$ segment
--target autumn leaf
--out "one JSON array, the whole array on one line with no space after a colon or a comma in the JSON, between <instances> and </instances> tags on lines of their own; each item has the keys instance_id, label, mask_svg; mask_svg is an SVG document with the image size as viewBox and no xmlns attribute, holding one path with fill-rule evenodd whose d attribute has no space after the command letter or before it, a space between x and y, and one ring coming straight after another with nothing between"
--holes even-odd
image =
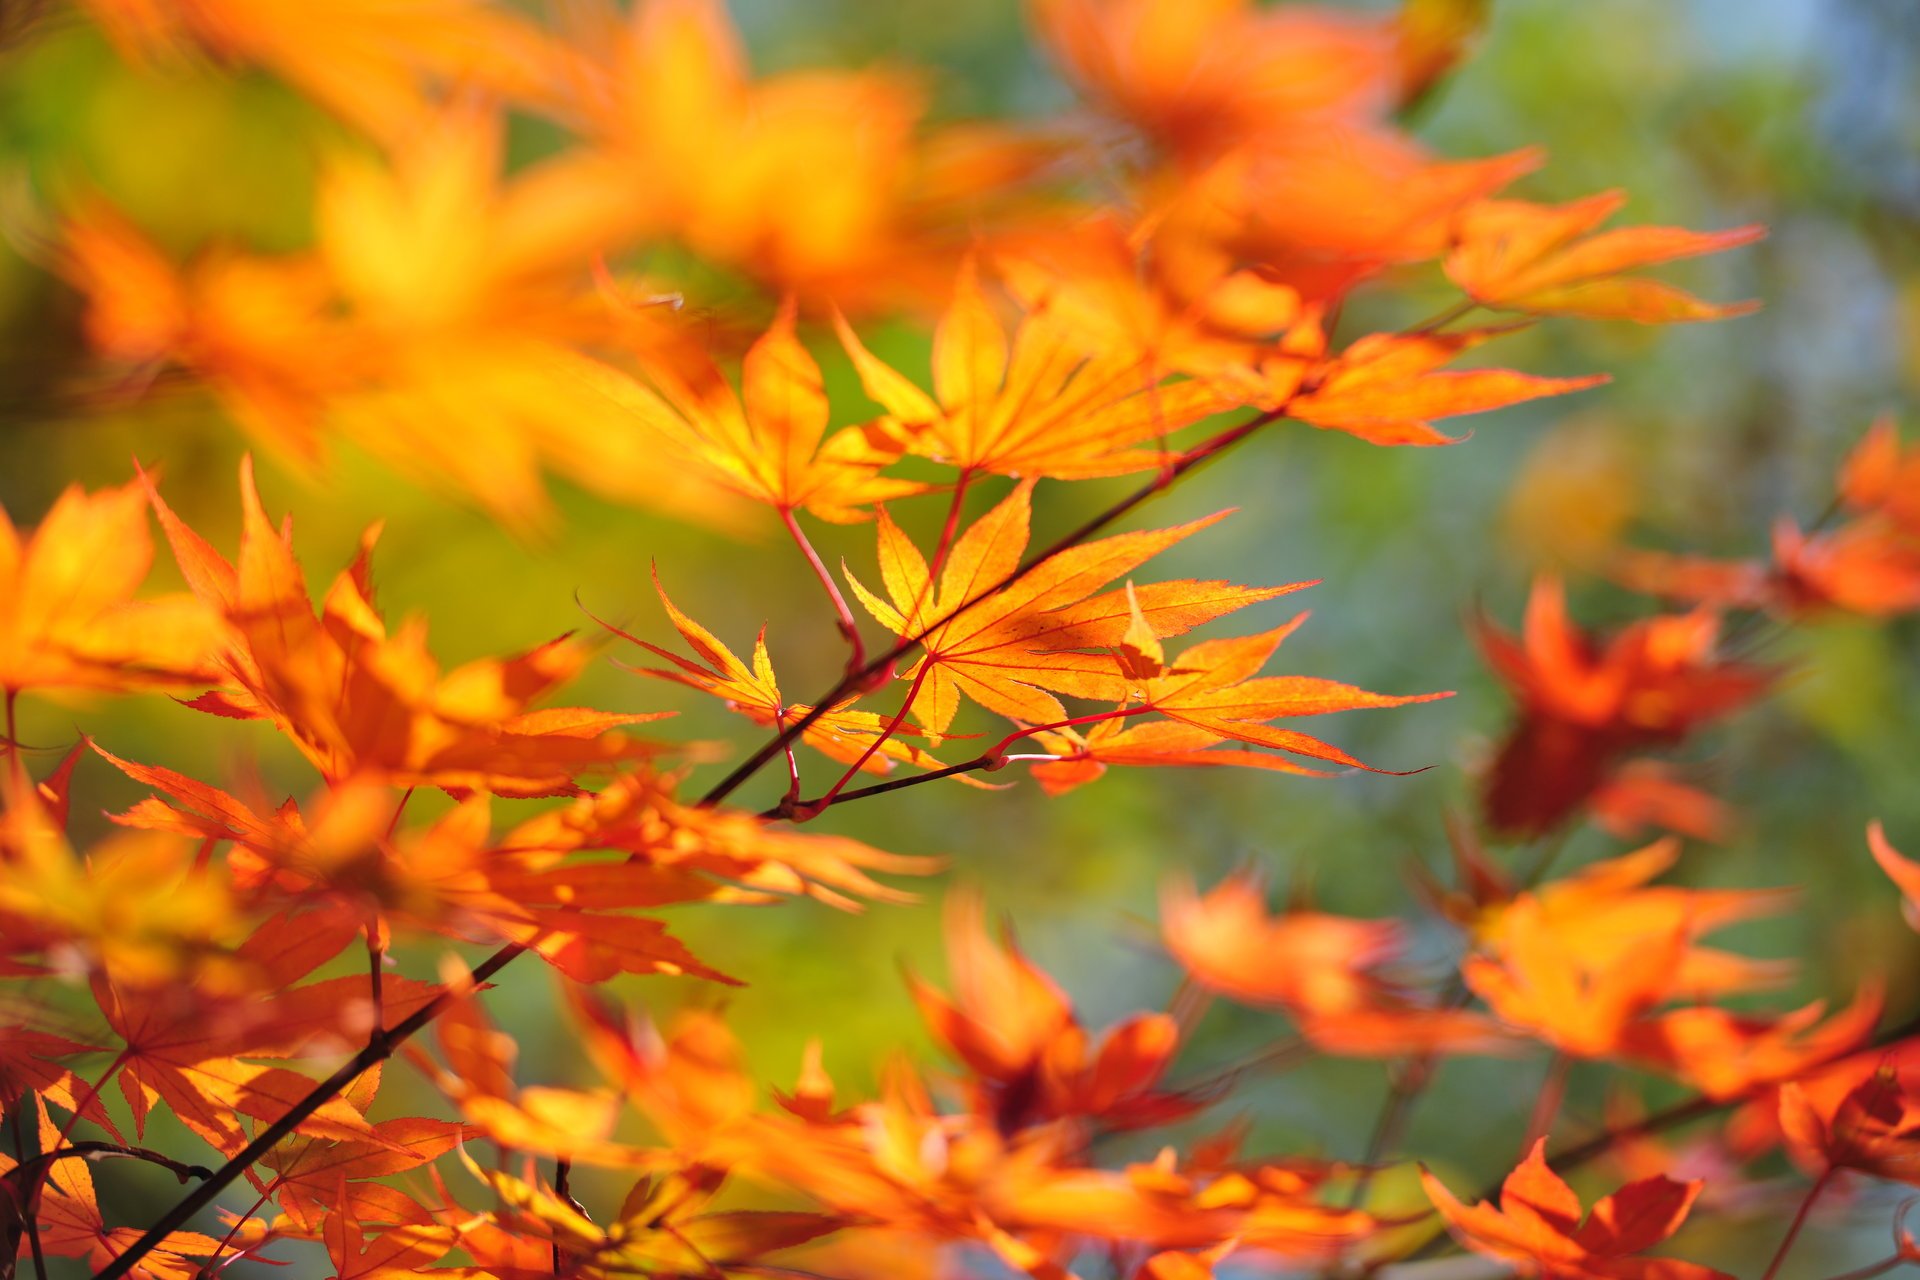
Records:
<instances>
[{"instance_id":1,"label":"autumn leaf","mask_svg":"<svg viewBox=\"0 0 1920 1280\"><path fill-rule=\"evenodd\" d=\"M1121 534L1067 548L1013 580L1029 538L1031 481L1025 481L956 540L941 570L937 590L925 558L883 510L879 522L880 568L887 599L881 599L848 573L848 580L869 612L897 636L921 639L926 655L901 677L914 683L913 709L928 732L944 735L957 712L961 692L990 711L1042 726L1068 718L1055 693L1115 703L1126 695L1127 683L1105 650L1121 643L1136 613L1125 590L1093 595L1098 588L1222 517L1215 516L1167 530ZM1138 586L1131 597L1158 636L1175 635L1238 608L1299 587L1245 588L1222 582L1184 581Z\"/></svg>"},{"instance_id":2,"label":"autumn leaf","mask_svg":"<svg viewBox=\"0 0 1920 1280\"><path fill-rule=\"evenodd\" d=\"M1826 1002L1817 1001L1779 1015L1737 1013L1707 1004L1667 1011L1629 1028L1620 1040L1626 1058L1680 1079L1716 1099L1736 1098L1762 1087L1792 1080L1838 1059L1866 1043L1877 1023L1884 1003L1878 984L1869 982L1848 1006L1828 1016Z\"/></svg>"},{"instance_id":3,"label":"autumn leaf","mask_svg":"<svg viewBox=\"0 0 1920 1280\"><path fill-rule=\"evenodd\" d=\"M1716 252L1756 241L1766 229L1755 224L1710 234L1667 227L1633 227L1593 233L1625 204L1626 194L1614 190L1555 207L1510 200L1486 200L1470 206L1457 219L1454 244L1445 261L1446 274L1475 300L1490 306L1539 314L1568 314L1656 323L1721 319L1754 311L1758 303L1707 304L1665 283L1620 274L1636 268Z\"/></svg>"},{"instance_id":4,"label":"autumn leaf","mask_svg":"<svg viewBox=\"0 0 1920 1280\"><path fill-rule=\"evenodd\" d=\"M221 637L218 619L197 600L183 594L135 600L152 562L152 544L144 494L138 482L89 494L76 484L65 489L36 529L23 533L0 507L0 687L10 696L36 688L119 691L190 686L209 680Z\"/></svg>"},{"instance_id":5,"label":"autumn leaf","mask_svg":"<svg viewBox=\"0 0 1920 1280\"><path fill-rule=\"evenodd\" d=\"M1503 331L1485 329L1452 333L1372 334L1357 340L1310 378L1310 389L1285 401L1285 416L1319 427L1342 431L1377 445L1439 445L1459 442L1431 427L1432 419L1490 410L1537 398L1571 393L1607 382L1606 375L1553 379L1501 369L1446 371L1439 367Z\"/></svg>"},{"instance_id":6,"label":"autumn leaf","mask_svg":"<svg viewBox=\"0 0 1920 1280\"><path fill-rule=\"evenodd\" d=\"M1067 479L1126 473L1166 464L1165 451L1137 448L1234 405L1200 380L1162 383L1163 372L1126 348L1095 356L1043 310L1027 314L1010 339L983 293L970 259L961 271L952 302L935 329L932 357L934 394L930 396L872 355L843 320L839 331L868 395L888 411L882 425L912 452L958 469L963 478L982 473Z\"/></svg>"},{"instance_id":7,"label":"autumn leaf","mask_svg":"<svg viewBox=\"0 0 1920 1280\"><path fill-rule=\"evenodd\" d=\"M1480 1051L1501 1046L1502 1036L1484 1016L1424 1000L1391 970L1402 959L1407 939L1397 921L1348 918L1304 908L1268 914L1259 882L1246 874L1230 877L1200 896L1189 882L1172 880L1162 892L1162 938L1191 980L1246 1004L1284 1008L1314 1046L1332 1055L1401 1056L1439 1051Z\"/></svg>"},{"instance_id":8,"label":"autumn leaf","mask_svg":"<svg viewBox=\"0 0 1920 1280\"><path fill-rule=\"evenodd\" d=\"M1521 714L1486 776L1484 803L1489 822L1502 832L1537 834L1552 829L1594 793L1622 754L1680 741L1698 727L1736 711L1769 687L1776 675L1770 668L1717 658L1718 620L1710 610L1643 619L1608 637L1593 637L1576 628L1568 617L1563 588L1557 578L1541 577L1535 583L1518 640L1481 619L1474 628L1487 662L1515 696Z\"/></svg>"},{"instance_id":9,"label":"autumn leaf","mask_svg":"<svg viewBox=\"0 0 1920 1280\"><path fill-rule=\"evenodd\" d=\"M976 895L960 890L947 898L945 930L953 995L947 995L909 974L909 989L933 1038L966 1066L971 1107L1006 1132L1063 1118L1081 1118L1117 1129L1159 1126L1200 1108L1203 1100L1158 1087L1180 1045L1180 1027L1166 1014L1144 1013L1128 1017L1094 1042L1077 1019L1063 991L1005 936L997 946L987 931L982 903Z\"/></svg>"},{"instance_id":10,"label":"autumn leaf","mask_svg":"<svg viewBox=\"0 0 1920 1280\"><path fill-rule=\"evenodd\" d=\"M829 406L818 365L795 335L795 308L790 300L782 306L771 327L746 351L738 396L713 362L676 352L672 361L654 361L644 365L654 391L638 384L612 393L666 442L721 487L789 516L798 509L839 524L865 520L872 505L924 492L926 484L879 474L902 456L912 429L886 424L845 428L828 435Z\"/></svg>"},{"instance_id":11,"label":"autumn leaf","mask_svg":"<svg viewBox=\"0 0 1920 1280\"><path fill-rule=\"evenodd\" d=\"M1544 1157L1545 1139L1540 1140L1503 1184L1498 1203L1463 1204L1430 1172L1421 1168L1421 1184L1455 1236L1471 1250L1528 1273L1574 1280L1732 1280L1725 1274L1700 1265L1667 1258L1652 1260L1633 1257L1673 1235L1684 1221L1702 1187L1702 1182L1676 1182L1661 1175L1627 1184L1585 1211L1572 1189L1551 1170Z\"/></svg>"},{"instance_id":12,"label":"autumn leaf","mask_svg":"<svg viewBox=\"0 0 1920 1280\"><path fill-rule=\"evenodd\" d=\"M370 601L370 533L356 562L335 579L316 618L291 547L291 526L275 530L261 505L249 460L241 470L243 525L237 568L182 522L150 486L149 493L186 577L200 600L225 616L234 633L221 667L234 692L217 691L190 704L215 714L272 721L330 781L357 774L378 775L399 786L429 785L516 795L570 794L580 772L657 750L615 731L659 715L601 713L582 708L528 709L531 701L578 673L588 652L562 637L515 658L474 662L442 674L426 649L424 624L416 618L391 634Z\"/></svg>"}]
</instances>

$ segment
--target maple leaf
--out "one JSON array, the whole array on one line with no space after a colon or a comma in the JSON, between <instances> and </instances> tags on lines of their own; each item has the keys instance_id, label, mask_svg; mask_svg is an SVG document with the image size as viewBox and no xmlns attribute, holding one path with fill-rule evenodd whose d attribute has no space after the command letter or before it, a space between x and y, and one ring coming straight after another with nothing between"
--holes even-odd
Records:
<instances>
[{"instance_id":1,"label":"maple leaf","mask_svg":"<svg viewBox=\"0 0 1920 1280\"><path fill-rule=\"evenodd\" d=\"M1884 1002L1877 984L1867 984L1849 1006L1823 1021L1827 1003L1819 1000L1780 1015L1745 1015L1706 1005L1677 1009L1641 1021L1624 1032L1619 1045L1627 1058L1680 1079L1716 1099L1736 1098L1764 1086L1791 1080L1847 1054L1867 1041L1879 1018Z\"/></svg>"},{"instance_id":2,"label":"maple leaf","mask_svg":"<svg viewBox=\"0 0 1920 1280\"><path fill-rule=\"evenodd\" d=\"M1649 1259L1634 1257L1677 1232L1703 1187L1701 1182L1676 1182L1661 1175L1629 1183L1585 1211L1575 1193L1546 1163L1542 1138L1503 1183L1497 1207L1488 1201L1466 1206L1423 1166L1420 1178L1427 1195L1455 1235L1468 1249L1513 1267L1522 1274L1548 1276L1563 1280L1732 1280L1729 1276L1701 1265L1669 1258Z\"/></svg>"},{"instance_id":3,"label":"maple leaf","mask_svg":"<svg viewBox=\"0 0 1920 1280\"><path fill-rule=\"evenodd\" d=\"M1319 427L1341 431L1377 445L1441 445L1459 442L1431 427L1431 419L1490 410L1533 399L1579 391L1609 381L1606 375L1565 378L1540 377L1502 369L1443 371L1439 367L1505 331L1484 329L1451 333L1372 334L1361 338L1307 377L1309 389L1285 401L1285 416Z\"/></svg>"},{"instance_id":4,"label":"maple leaf","mask_svg":"<svg viewBox=\"0 0 1920 1280\"><path fill-rule=\"evenodd\" d=\"M813 708L783 700L765 643L765 629L756 638L750 667L712 633L682 612L659 584L657 565L654 571L655 588L674 628L702 662L695 662L603 622L602 627L673 664L673 669L629 668L640 673L675 682L722 699L731 708L759 725L776 729L805 720ZM858 762L863 773L888 774L896 761L931 769L940 767L940 762L919 746L901 740L902 729L897 728L870 751L887 722L875 713L851 710L852 698L814 718L801 733L801 740L832 759L849 766Z\"/></svg>"},{"instance_id":5,"label":"maple leaf","mask_svg":"<svg viewBox=\"0 0 1920 1280\"><path fill-rule=\"evenodd\" d=\"M1399 1056L1443 1050L1483 1050L1501 1044L1500 1033L1481 1015L1423 1002L1389 973L1405 947L1405 933L1396 921L1354 919L1306 909L1267 914L1260 884L1249 874L1230 877L1200 897L1189 882L1171 881L1162 892L1162 938L1191 980L1244 1003L1284 1008L1311 1042L1325 1052L1350 1055Z\"/></svg>"},{"instance_id":6,"label":"maple leaf","mask_svg":"<svg viewBox=\"0 0 1920 1280\"><path fill-rule=\"evenodd\" d=\"M1914 1097L1908 1079L1896 1066L1883 1060L1869 1075L1840 1092L1832 1089L1811 1090L1792 1080L1780 1085L1777 1118L1785 1147L1796 1163L1818 1177L1837 1169L1853 1169L1881 1178L1911 1183L1920 1182L1920 1100Z\"/></svg>"},{"instance_id":7,"label":"maple leaf","mask_svg":"<svg viewBox=\"0 0 1920 1280\"><path fill-rule=\"evenodd\" d=\"M1679 842L1667 839L1628 856L1599 863L1486 911L1476 929L1478 952L1463 960L1462 976L1498 1017L1580 1057L1619 1056L1639 1032L1639 1019L1661 1004L1680 998L1697 998L1776 985L1791 973L1790 966L1752 960L1697 944L1704 934L1749 917L1783 908L1791 895L1776 891L1688 889L1647 884L1677 858Z\"/></svg>"},{"instance_id":8,"label":"maple leaf","mask_svg":"<svg viewBox=\"0 0 1920 1280\"><path fill-rule=\"evenodd\" d=\"M963 478L983 473L1066 479L1118 474L1165 465L1166 453L1134 447L1163 437L1233 405L1200 380L1162 384L1162 373L1129 348L1094 355L1042 310L1029 313L1009 340L979 285L971 259L962 269L953 299L933 333L933 397L873 356L842 319L838 330L868 395L888 410L881 426L902 438L907 450L959 469Z\"/></svg>"},{"instance_id":9,"label":"maple leaf","mask_svg":"<svg viewBox=\"0 0 1920 1280\"><path fill-rule=\"evenodd\" d=\"M660 715L603 713L581 708L528 709L529 702L578 673L588 652L563 637L515 658L472 662L442 675L425 647L424 624L416 619L390 634L371 603L368 560L373 534L366 536L359 559L333 581L316 618L291 547L291 527L275 530L261 504L249 459L241 470L243 525L237 569L180 520L149 485L149 494L195 595L225 616L235 635L221 664L236 693L211 693L190 705L221 715L270 719L330 781L364 772L400 786L428 785L518 795L570 794L580 771L656 750L613 731Z\"/></svg>"},{"instance_id":10,"label":"maple leaf","mask_svg":"<svg viewBox=\"0 0 1920 1280\"><path fill-rule=\"evenodd\" d=\"M1006 1132L1062 1118L1084 1118L1118 1130L1161 1125L1199 1108L1201 1101L1157 1088L1180 1044L1180 1029L1169 1015L1134 1014L1092 1042L1057 984L1021 953L1009 935L997 947L985 928L983 904L975 894L957 891L946 900L945 929L953 994L951 998L909 974L909 989L933 1037L969 1069L968 1088L974 1110Z\"/></svg>"},{"instance_id":11,"label":"maple leaf","mask_svg":"<svg viewBox=\"0 0 1920 1280\"><path fill-rule=\"evenodd\" d=\"M920 637L925 654L902 678L913 682L915 713L929 733L944 735L956 714L961 692L991 711L1038 726L1068 718L1055 693L1115 702L1126 695L1127 683L1110 656L1091 651L1118 645L1132 624L1136 606L1158 635L1175 635L1233 610L1300 587L1249 588L1218 581L1180 581L1094 595L1096 589L1222 517L1224 513L1166 530L1121 534L1065 549L1011 582L1028 541L1032 481L1024 481L953 543L936 587L925 558L883 510L879 518L879 556L885 601L848 573L848 580L865 607L882 625L903 638Z\"/></svg>"},{"instance_id":12,"label":"maple leaf","mask_svg":"<svg viewBox=\"0 0 1920 1280\"><path fill-rule=\"evenodd\" d=\"M680 777L639 770L620 776L599 792L580 798L571 806L532 817L506 833L499 847L526 855L559 855L583 849L624 850L651 867L700 875L743 887L752 894L806 895L843 909L858 910L858 898L896 902L912 901L914 896L875 881L870 873L928 875L944 866L942 859L889 853L849 838L796 832L783 823L738 810L683 802L674 795Z\"/></svg>"},{"instance_id":13,"label":"maple leaf","mask_svg":"<svg viewBox=\"0 0 1920 1280\"><path fill-rule=\"evenodd\" d=\"M1451 692L1410 695L1382 695L1329 679L1304 676L1258 676L1258 671L1305 618L1305 614L1274 630L1247 637L1205 641L1189 648L1162 672L1142 680L1132 697L1170 720L1227 739L1353 767L1370 768L1346 753L1309 735L1266 724L1273 719L1326 714L1348 710L1398 707L1452 696Z\"/></svg>"},{"instance_id":14,"label":"maple leaf","mask_svg":"<svg viewBox=\"0 0 1920 1280\"><path fill-rule=\"evenodd\" d=\"M1837 611L1884 618L1920 609L1920 544L1879 521L1857 521L1821 534L1807 534L1785 519L1774 526L1770 561L1733 561L1642 551L1627 552L1616 559L1614 577L1632 590L1718 607L1761 609L1795 620Z\"/></svg>"},{"instance_id":15,"label":"maple leaf","mask_svg":"<svg viewBox=\"0 0 1920 1280\"><path fill-rule=\"evenodd\" d=\"M208 680L220 639L219 621L196 600L184 593L137 601L133 598L151 566L152 547L145 499L138 482L89 494L77 485L66 487L37 528L23 535L0 506L0 687L10 696L31 688L126 690L188 686Z\"/></svg>"},{"instance_id":16,"label":"maple leaf","mask_svg":"<svg viewBox=\"0 0 1920 1280\"><path fill-rule=\"evenodd\" d=\"M1520 703L1520 717L1488 772L1484 796L1486 815L1497 831L1534 835L1553 828L1592 795L1621 754L1682 739L1698 726L1727 715L1756 698L1776 677L1770 668L1715 659L1718 619L1708 610L1641 620L1602 641L1584 634L1570 623L1560 580L1544 576L1536 579L1527 607L1523 631L1517 642L1481 618L1474 627L1486 660Z\"/></svg>"},{"instance_id":17,"label":"maple leaf","mask_svg":"<svg viewBox=\"0 0 1920 1280\"><path fill-rule=\"evenodd\" d=\"M1614 190L1555 207L1510 200L1485 200L1466 207L1455 223L1454 243L1444 262L1447 276L1483 305L1538 314L1568 314L1656 323L1711 320L1750 313L1758 303L1708 304L1664 283L1620 274L1639 267L1721 251L1764 237L1765 228L1755 225L1702 234L1669 227L1634 227L1589 234L1624 205L1626 193Z\"/></svg>"},{"instance_id":18,"label":"maple leaf","mask_svg":"<svg viewBox=\"0 0 1920 1280\"><path fill-rule=\"evenodd\" d=\"M654 391L637 384L613 393L673 448L722 487L787 515L802 509L827 521L847 523L865 520L872 504L925 492L926 484L879 475L880 471L900 458L906 442L891 426L847 427L828 435L829 407L818 366L795 335L795 307L789 298L770 327L745 353L738 396L712 361L672 352L674 359L643 362Z\"/></svg>"}]
</instances>

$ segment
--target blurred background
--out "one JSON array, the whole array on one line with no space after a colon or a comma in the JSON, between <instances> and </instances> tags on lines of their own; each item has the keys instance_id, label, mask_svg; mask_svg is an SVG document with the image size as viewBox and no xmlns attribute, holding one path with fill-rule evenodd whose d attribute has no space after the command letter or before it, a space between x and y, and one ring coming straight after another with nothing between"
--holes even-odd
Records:
<instances>
[{"instance_id":1,"label":"blurred background","mask_svg":"<svg viewBox=\"0 0 1920 1280\"><path fill-rule=\"evenodd\" d=\"M1626 187L1625 220L1713 228L1764 221L1769 239L1676 273L1708 298L1762 298L1758 315L1696 328L1549 322L1516 342L1507 360L1537 373L1611 372L1607 388L1471 420L1471 440L1440 450L1388 450L1299 426L1269 434L1155 502L1140 519L1162 525L1232 506L1237 515L1158 560L1159 575L1322 584L1230 620L1237 633L1314 611L1272 665L1392 692L1456 689L1457 698L1395 712L1336 716L1316 728L1366 761L1418 775L1299 779L1246 771L1117 771L1057 800L1024 779L999 794L938 785L833 811L820 824L899 852L944 854L1076 998L1091 1024L1167 1001L1178 977L1155 943L1158 891L1170 876L1209 884L1240 865L1344 913L1417 915L1408 866L1447 867L1443 815L1470 808L1476 774L1511 714L1463 626L1472 609L1512 626L1536 570L1568 573L1579 619L1608 625L1647 608L1589 573L1599 554L1622 543L1753 555L1781 513L1811 522L1829 502L1834 466L1879 412L1901 416L1911 436L1920 363L1920 10L1909 0L1496 0L1473 57L1416 110L1415 132L1452 156L1543 146L1551 159L1517 190L1543 201ZM35 201L76 182L100 190L172 251L223 241L271 251L307 243L318 141L336 127L263 73L137 70L65 8L0 5L0 195L12 235L0 247L0 500L17 524L34 524L63 485L124 483L134 456L161 468L170 502L219 546L233 546L241 437L204 396L132 396L104 383L86 352L79 299L34 260ZM316 589L349 559L362 526L384 519L375 577L388 617L424 613L444 663L512 651L586 624L574 599L663 644L672 636L647 580L651 560L679 604L743 652L763 622L790 697L829 685L842 656L814 583L785 542L733 538L605 501L555 481L560 518L542 538L518 539L486 515L344 446L323 474L262 460L268 510L295 513L296 546ZM1736 947L1806 960L1795 996L1846 998L1866 970L1886 970L1896 1012L1920 1004L1920 947L1863 848L1867 820L1920 832L1920 634L1912 618L1886 626L1839 622L1762 635L1762 653L1795 668L1786 693L1690 746L1685 756L1739 815L1725 844L1691 846L1680 875L1701 882L1805 886L1801 910L1739 929ZM762 1079L788 1083L808 1037L824 1038L828 1071L857 1095L893 1050L928 1053L898 971L943 975L937 882L920 904L843 917L810 903L756 913L683 911L674 928L752 986L722 995L656 979L615 985L651 1010L723 999ZM1014 0L735 0L757 69L904 61L923 67L938 114L951 118L1053 111L1071 97L1028 38ZM28 700L23 739L64 745L79 726L117 754L216 781L255 766L281 790L304 795L313 777L263 729L208 720L161 697L69 705ZM1253 1081L1227 1110L1253 1117L1252 1151L1358 1156L1387 1084L1381 1066L1338 1062ZM1536 1063L1450 1063L1413 1121L1408 1149L1450 1153L1457 1188L1505 1167L1531 1101ZM705 699L598 664L566 700L611 709L681 711L675 734L752 746L757 733ZM510 972L491 1002L522 1042L524 1078L563 1081L584 1070L549 1019L548 976ZM1275 1019L1219 1004L1184 1061L1189 1076L1240 1058L1282 1034ZM1125 490L1122 481L1042 487L1040 536L1069 527ZM94 760L82 767L78 834L142 793ZM843 423L869 412L831 339L816 343ZM1739 1271L1740 1226L1702 1224L1687 1253ZM1795 1264L1833 1269L1885 1253L1878 1225L1854 1258L1842 1244L1808 1245ZM872 565L870 527L822 532L826 560ZM1575 1068L1567 1125L1595 1122L1604 1100L1599 1074ZM906 371L923 370L925 340L901 324L875 342ZM1562 866L1632 847L1583 829ZM519 162L547 153L554 140L530 123L511 136ZM752 805L778 795L771 775L739 798ZM904 519L923 530L939 512L912 506ZM178 582L162 551L155 582Z\"/></svg>"}]
</instances>

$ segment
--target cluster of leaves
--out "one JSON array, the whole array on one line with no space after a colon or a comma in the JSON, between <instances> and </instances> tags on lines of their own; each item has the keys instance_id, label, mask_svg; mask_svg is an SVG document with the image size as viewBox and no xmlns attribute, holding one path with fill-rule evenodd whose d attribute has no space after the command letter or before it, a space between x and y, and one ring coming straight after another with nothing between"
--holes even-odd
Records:
<instances>
[{"instance_id":1,"label":"cluster of leaves","mask_svg":"<svg viewBox=\"0 0 1920 1280\"><path fill-rule=\"evenodd\" d=\"M1817 1196L1841 1177L1917 1180L1920 1092L1870 986L1838 1013L1727 1005L1786 974L1702 940L1787 901L1782 893L1655 884L1681 854L1675 839L1549 879L1553 837L1583 815L1711 837L1720 809L1653 755L1769 694L1778 672L1721 653L1721 613L1920 608L1920 461L1879 427L1843 473L1841 529L1783 533L1767 566L1628 556L1620 576L1699 603L1596 640L1573 625L1558 582L1538 583L1518 640L1482 620L1478 638L1518 705L1514 728L1484 777L1484 833L1550 838L1528 874L1501 867L1467 823L1454 827L1457 877L1427 886L1430 913L1452 929L1451 972L1414 964L1409 923L1269 906L1253 876L1166 890L1161 936L1187 978L1170 1009L1138 1011L1098 1035L969 894L949 899L950 992L909 980L948 1071L891 1063L875 1098L844 1103L812 1051L791 1091L761 1096L718 1015L691 1011L659 1027L592 990L618 974L725 985L742 980L668 931L670 907L887 903L942 863L802 827L845 802L1018 766L1049 794L1096 782L1109 767L1228 766L1317 776L1372 767L1282 720L1446 697L1370 692L1326 677L1262 672L1297 623L1168 649L1165 641L1306 585L1133 580L1145 563L1224 517L1110 533L1135 508L1253 435L1308 424L1382 447L1453 444L1433 423L1600 382L1453 363L1550 315L1659 324L1739 314L1630 271L1747 242L1758 230L1601 229L1619 194L1543 206L1503 194L1539 157L1435 158L1394 122L1461 54L1477 5L1416 0L1388 19L1188 0L1031 0L1032 24L1087 110L1048 122L929 126L913 80L893 72L753 74L714 0L576 6L554 31L477 0L394 6L340 0L84 3L131 58L258 64L337 115L354 138L328 161L307 250L277 256L223 246L177 262L96 196L67 196L47 261L83 294L98 356L146 394L202 390L262 447L316 466L337 434L455 488L519 530L548 521L541 470L704 521L777 523L823 592L848 651L843 677L807 704L782 694L764 631L747 659L659 590L673 636L620 627L442 671L416 618L390 626L373 599L374 528L318 599L245 466L231 559L171 510L155 477L62 497L29 533L0 522L0 678L7 732L0 856L0 1102L13 1150L0 1158L0 1273L83 1257L99 1276L184 1279L305 1250L339 1277L914 1276L1003 1267L1033 1276L1197 1280L1245 1261L1349 1276L1447 1248L1448 1236L1369 1197L1407 1111L1441 1058L1545 1050L1551 1065L1520 1165L1494 1204L1467 1205L1427 1174L1432 1209L1460 1244L1531 1274L1606 1277L1720 1274L1641 1254L1677 1231L1704 1187L1645 1172L1587 1213L1556 1172L1607 1154L1660 1163L1651 1133L1729 1108L1713 1194L1733 1196L1749 1163L1780 1146L1815 1179L1773 1268ZM313 767L313 795L280 799L245 781L216 785L83 739L48 769L17 739L16 700L65 692L182 694L197 713L265 722ZM1370 1150L1352 1160L1248 1153L1235 1125L1191 1139L1201 1119L1266 1069L1306 1054L1393 1061L1398 1081ZM658 715L539 705L616 641L651 675L717 699L772 736L699 793L689 786L706 750L656 737ZM487 982L528 953L552 968L597 1087L526 1083L483 1005ZM1631 1065L1694 1089L1694 1099L1546 1157L1568 1063ZM734 319L695 327L609 264L667 242L753 286ZM1214 995L1282 1015L1293 1030L1251 1064L1176 1074L1195 1017ZM106 1222L89 1167L107 1156L154 1162L199 1185L147 1229ZM68 838L72 773L95 758L150 791L80 852ZM1146 483L1059 540L1031 548L1033 504L1059 484L1131 473ZM929 380L884 363L858 336L877 312L936 308ZM832 573L802 521L873 522L875 568ZM529 170L501 171L509 111L563 125L568 147ZM868 403L832 406L802 326L829 326ZM1430 320L1353 334L1351 314L1390 314L1422 273L1451 303ZM396 1058L443 1101L441 1115L392 1114L380 1086ZM145 1146L156 1107L212 1151L212 1167ZM432 978L388 972L395 938L437 940L447 957ZM156 519L189 590L144 595ZM764 813L726 803L748 778L782 764L786 790ZM577 1201L576 1165L634 1178L618 1204ZM1873 851L1920 912L1920 871L1875 830ZM1109 1137L1167 1130L1150 1160L1112 1159ZM916 540L895 512L945 503L936 538ZM215 1224L195 1217L244 1181L255 1199ZM422 788L451 798L430 817L407 811ZM1901 1229L1888 1269L1920 1255Z\"/></svg>"}]
</instances>

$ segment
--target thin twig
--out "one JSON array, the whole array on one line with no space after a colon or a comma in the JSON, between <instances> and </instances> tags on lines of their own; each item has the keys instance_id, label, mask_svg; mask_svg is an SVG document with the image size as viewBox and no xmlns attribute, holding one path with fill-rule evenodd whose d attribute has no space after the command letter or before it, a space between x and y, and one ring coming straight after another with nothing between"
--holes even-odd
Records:
<instances>
[{"instance_id":1,"label":"thin twig","mask_svg":"<svg viewBox=\"0 0 1920 1280\"><path fill-rule=\"evenodd\" d=\"M799 524L792 507L780 507L779 513L786 529L808 562L815 576L829 596L835 610L838 629L850 647L847 672L860 671L866 664L865 647L855 617L838 585Z\"/></svg>"}]
</instances>

